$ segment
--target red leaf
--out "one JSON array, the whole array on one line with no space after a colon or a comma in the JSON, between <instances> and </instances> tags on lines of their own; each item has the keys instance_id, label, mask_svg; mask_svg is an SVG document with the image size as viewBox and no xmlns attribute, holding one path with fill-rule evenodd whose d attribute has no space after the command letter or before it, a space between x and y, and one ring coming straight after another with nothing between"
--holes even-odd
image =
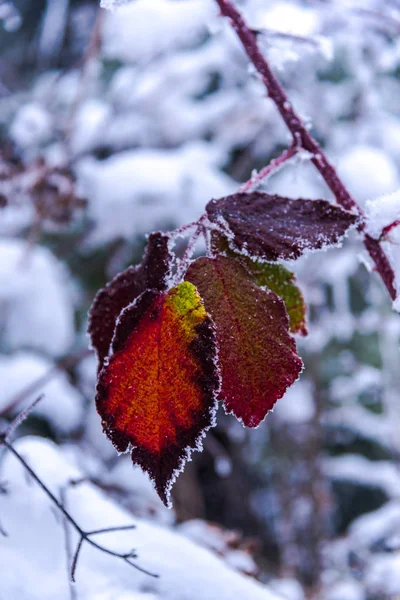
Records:
<instances>
[{"instance_id":1,"label":"red leaf","mask_svg":"<svg viewBox=\"0 0 400 600\"><path fill-rule=\"evenodd\" d=\"M307 335L306 319L306 305L302 294L296 283L295 275L280 264L273 263L257 262L243 256L246 261L245 265L255 282L260 286L271 290L275 293L283 300L288 314L291 333L295 333L303 335Z\"/></svg>"},{"instance_id":2,"label":"red leaf","mask_svg":"<svg viewBox=\"0 0 400 600\"><path fill-rule=\"evenodd\" d=\"M307 335L306 319L306 305L300 289L298 288L295 275L282 265L276 263L256 261L231 249L227 240L221 236L220 232L211 231L211 248L214 256L219 255L227 256L239 261L251 275L253 281L259 286L273 291L284 301L289 319L291 333L295 333L303 335Z\"/></svg>"},{"instance_id":3,"label":"red leaf","mask_svg":"<svg viewBox=\"0 0 400 600\"><path fill-rule=\"evenodd\" d=\"M265 417L276 401L297 378L302 368L302 362L297 354L295 340L289 335L289 322L284 303L274 292L262 290L253 283L248 272L233 258L219 256L215 258L200 258L189 267L186 278L197 287L207 310L211 315L215 324L219 351L219 363L222 378L221 393L227 412L231 412L247 426L256 427Z\"/></svg>"},{"instance_id":4,"label":"red leaf","mask_svg":"<svg viewBox=\"0 0 400 600\"><path fill-rule=\"evenodd\" d=\"M234 195L210 201L206 207L209 218L212 222L221 225L230 241L232 248L245 254L271 261L282 259L295 259L302 255L305 250L315 250L338 243L350 227L356 225L358 217L324 200L291 199L259 192L254 192Z\"/></svg>"},{"instance_id":5,"label":"red leaf","mask_svg":"<svg viewBox=\"0 0 400 600\"><path fill-rule=\"evenodd\" d=\"M99 361L99 369L103 365L104 359L108 355L117 319L122 310L132 302L147 289L165 290L170 271L172 260L168 246L170 237L161 233L157 232L150 235L142 262L137 267L130 267L120 273L102 289L98 292L92 304L89 314L88 332L90 336L92 345L97 353Z\"/></svg>"},{"instance_id":6,"label":"red leaf","mask_svg":"<svg viewBox=\"0 0 400 600\"><path fill-rule=\"evenodd\" d=\"M98 382L96 402L98 411L102 418L104 430L120 453L132 449L132 460L149 473L163 502L168 505L172 483L192 450L198 449L203 433L214 424L219 377L216 365L215 331L195 287L187 281L165 293L154 290L146 291L132 304L123 311L118 321L112 345L113 354L100 373Z\"/></svg>"}]
</instances>

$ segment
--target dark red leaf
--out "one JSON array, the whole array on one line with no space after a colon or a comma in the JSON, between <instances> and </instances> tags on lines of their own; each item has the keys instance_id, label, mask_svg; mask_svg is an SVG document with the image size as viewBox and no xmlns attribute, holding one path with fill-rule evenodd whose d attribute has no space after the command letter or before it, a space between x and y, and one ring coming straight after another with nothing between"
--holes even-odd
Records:
<instances>
[{"instance_id":1,"label":"dark red leaf","mask_svg":"<svg viewBox=\"0 0 400 600\"><path fill-rule=\"evenodd\" d=\"M209 202L206 208L210 221L220 225L229 239L232 248L246 254L270 261L282 259L295 259L302 255L305 250L315 250L338 243L350 227L356 224L358 217L324 200L291 199L259 192L252 192L233 195Z\"/></svg>"},{"instance_id":2,"label":"dark red leaf","mask_svg":"<svg viewBox=\"0 0 400 600\"><path fill-rule=\"evenodd\" d=\"M90 336L92 345L98 356L100 368L108 355L117 319L122 310L132 302L147 289L165 290L170 273L172 258L169 251L169 237L164 234L157 232L150 235L142 262L137 267L130 267L117 275L106 286L97 293L89 312L88 332Z\"/></svg>"},{"instance_id":3,"label":"dark red leaf","mask_svg":"<svg viewBox=\"0 0 400 600\"><path fill-rule=\"evenodd\" d=\"M284 301L289 319L291 333L295 333L303 335L307 335L306 319L306 305L301 291L297 285L295 275L282 265L276 263L256 261L247 256L234 251L230 248L228 240L216 231L211 231L211 248L214 256L219 255L227 256L239 261L246 269L252 277L252 280L259 286L265 288L265 287L274 292Z\"/></svg>"},{"instance_id":4,"label":"dark red leaf","mask_svg":"<svg viewBox=\"0 0 400 600\"><path fill-rule=\"evenodd\" d=\"M227 412L233 412L246 426L255 427L263 420L268 412L291 384L297 379L302 368L302 362L297 354L295 340L289 335L289 319L283 302L274 292L261 289L253 282L249 273L238 261L229 257L220 256L213 258L200 258L189 267L186 278L197 287L207 310L211 315L216 326L219 364L222 378L221 393Z\"/></svg>"}]
</instances>

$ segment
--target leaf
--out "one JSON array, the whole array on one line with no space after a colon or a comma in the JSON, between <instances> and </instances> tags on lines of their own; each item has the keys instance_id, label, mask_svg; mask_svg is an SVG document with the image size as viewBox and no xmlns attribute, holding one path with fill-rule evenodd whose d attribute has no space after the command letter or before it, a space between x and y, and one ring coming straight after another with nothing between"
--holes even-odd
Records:
<instances>
[{"instance_id":1,"label":"leaf","mask_svg":"<svg viewBox=\"0 0 400 600\"><path fill-rule=\"evenodd\" d=\"M358 217L324 200L291 199L259 192L252 192L233 195L209 202L206 208L210 220L226 229L225 234L229 238L231 247L240 252L269 261L276 261L280 259L296 259L307 250L315 250L338 243L350 227L356 225Z\"/></svg>"},{"instance_id":2,"label":"leaf","mask_svg":"<svg viewBox=\"0 0 400 600\"><path fill-rule=\"evenodd\" d=\"M216 327L219 363L222 379L220 396L224 401L226 411L231 412L247 426L256 428L276 402L297 378L302 368L302 362L297 354L295 341L289 334L289 321L283 301L273 292L260 289L252 280L245 268L236 260L229 257L218 256L214 258L200 258L191 264L185 278L195 285L203 299L205 307L212 317Z\"/></svg>"},{"instance_id":3,"label":"leaf","mask_svg":"<svg viewBox=\"0 0 400 600\"><path fill-rule=\"evenodd\" d=\"M137 267L129 267L118 275L102 289L98 292L92 304L89 314L88 332L93 346L97 353L99 361L99 369L103 366L104 360L108 355L117 319L123 308L130 304L147 289L165 290L170 273L172 258L169 251L169 237L164 234L157 232L150 235L142 262Z\"/></svg>"},{"instance_id":4,"label":"leaf","mask_svg":"<svg viewBox=\"0 0 400 600\"><path fill-rule=\"evenodd\" d=\"M219 377L216 365L215 329L193 284L183 282L166 293L149 289L121 313L112 343L112 355L100 373L97 389L96 405L103 422L103 429L120 453L132 449L132 461L149 473L163 502L168 506L172 483L192 450L199 449L204 432L214 425Z\"/></svg>"},{"instance_id":5,"label":"leaf","mask_svg":"<svg viewBox=\"0 0 400 600\"><path fill-rule=\"evenodd\" d=\"M255 262L248 258L246 265L253 277L257 285L268 288L277 294L284 302L289 318L291 333L297 333L303 335L307 335L306 319L306 305L302 294L296 283L295 275L282 265L274 263L269 263Z\"/></svg>"},{"instance_id":6,"label":"leaf","mask_svg":"<svg viewBox=\"0 0 400 600\"><path fill-rule=\"evenodd\" d=\"M302 294L296 283L296 279L294 274L282 265L274 263L267 263L253 260L249 257L240 254L230 249L228 241L219 232L211 231L211 247L214 255L222 254L222 255L234 258L239 261L248 270L256 284L261 287L265 287L276 293L284 302L289 317L290 327L290 332L296 334L307 335L306 318L306 305Z\"/></svg>"}]
</instances>

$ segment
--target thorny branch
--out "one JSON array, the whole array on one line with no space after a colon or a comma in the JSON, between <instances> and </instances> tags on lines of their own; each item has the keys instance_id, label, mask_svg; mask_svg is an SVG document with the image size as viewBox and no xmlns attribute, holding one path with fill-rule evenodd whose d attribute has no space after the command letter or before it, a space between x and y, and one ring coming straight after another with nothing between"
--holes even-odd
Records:
<instances>
[{"instance_id":1,"label":"thorny branch","mask_svg":"<svg viewBox=\"0 0 400 600\"><path fill-rule=\"evenodd\" d=\"M135 528L135 525L129 525L117 527L111 527L88 531L84 530L72 516L42 480L30 466L25 459L15 448L11 442L11 438L17 428L27 417L43 396L39 396L32 405L20 413L8 426L4 431L0 433L0 447L2 446L10 452L15 457L25 470L34 480L51 501L56 509L60 512L65 521L75 529L79 536L79 541L72 562L70 576L72 581L75 582L75 576L79 555L82 547L85 542L100 551L111 556L121 559L132 567L145 574L154 577L159 576L142 568L132 561L137 556L134 550L124 553L114 551L98 543L92 539L95 536L103 533L130 530Z\"/></svg>"},{"instance_id":2,"label":"thorny branch","mask_svg":"<svg viewBox=\"0 0 400 600\"><path fill-rule=\"evenodd\" d=\"M379 273L393 301L397 295L394 283L394 272L387 257L378 240L371 237L365 230L365 223L361 209L350 194L337 174L334 168L317 142L309 132L302 120L293 107L280 83L273 73L269 64L258 46L257 35L247 24L241 14L229 0L216 0L222 15L230 19L231 24L238 36L250 60L260 75L267 89L268 95L274 103L293 137L293 145L309 152L311 156L311 161L319 172L334 195L338 204L348 210L357 212L362 219L358 230L364 234L364 244L375 265L375 270Z\"/></svg>"}]
</instances>

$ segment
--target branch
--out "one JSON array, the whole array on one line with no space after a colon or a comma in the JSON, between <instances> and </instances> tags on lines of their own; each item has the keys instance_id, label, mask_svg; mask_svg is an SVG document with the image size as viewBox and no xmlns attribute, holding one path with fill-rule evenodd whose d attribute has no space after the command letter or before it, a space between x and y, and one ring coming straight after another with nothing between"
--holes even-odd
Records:
<instances>
[{"instance_id":1,"label":"branch","mask_svg":"<svg viewBox=\"0 0 400 600\"><path fill-rule=\"evenodd\" d=\"M15 449L10 440L12 435L16 429L29 414L42 397L38 397L33 404L14 419L4 432L0 433L0 446L4 447L13 455L26 471L34 480L51 501L54 506L61 514L66 522L68 522L76 531L79 535L79 542L72 562L71 571L71 580L75 582L75 575L79 554L82 546L84 542L106 554L119 558L137 570L150 576L155 577L159 576L140 567L135 563L130 560L137 557L134 551L126 553L116 552L94 541L91 537L105 532L126 530L135 528L135 525L116 527L112 527L89 531L85 531L72 516L30 466L19 452Z\"/></svg>"},{"instance_id":2,"label":"branch","mask_svg":"<svg viewBox=\"0 0 400 600\"><path fill-rule=\"evenodd\" d=\"M221 11L221 15L229 18L232 26L236 32L250 60L260 75L267 89L268 95L274 103L293 137L293 145L301 148L311 153L311 161L319 172L334 195L338 204L347 210L356 211L363 219L363 214L361 209L352 197L338 176L334 167L329 161L317 142L312 136L295 110L278 80L273 73L267 60L262 53L258 45L256 33L249 27L238 10L233 5L230 0L216 0ZM393 270L388 259L379 242L365 233L365 221L363 220L359 227L360 232L364 232L364 244L375 265L376 270L382 278L392 300L395 300L397 295L394 283L395 278Z\"/></svg>"}]
</instances>

